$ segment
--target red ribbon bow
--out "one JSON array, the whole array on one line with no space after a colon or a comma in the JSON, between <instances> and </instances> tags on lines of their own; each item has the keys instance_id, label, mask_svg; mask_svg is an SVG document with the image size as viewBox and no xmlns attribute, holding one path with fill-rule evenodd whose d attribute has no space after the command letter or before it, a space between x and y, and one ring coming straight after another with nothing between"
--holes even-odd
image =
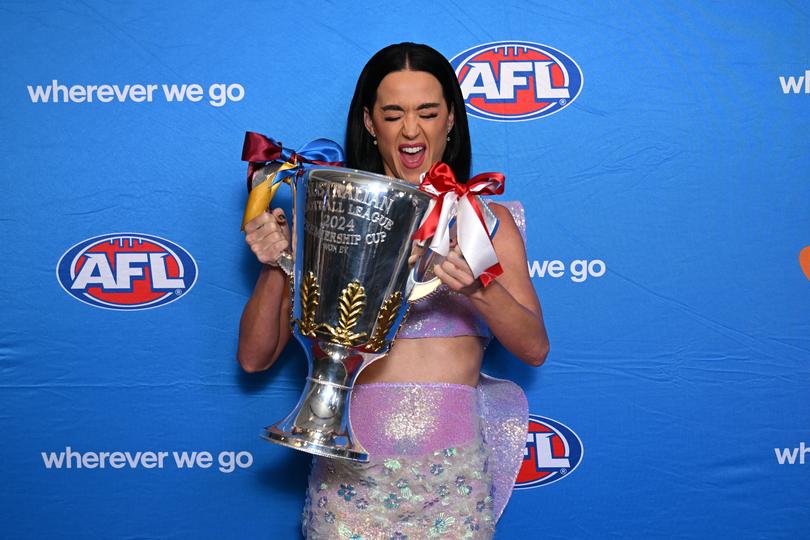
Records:
<instances>
[{"instance_id":1,"label":"red ribbon bow","mask_svg":"<svg viewBox=\"0 0 810 540\"><path fill-rule=\"evenodd\" d=\"M290 162L296 166L299 162L318 165L337 166L343 166L342 150L338 147L336 149L328 148L313 153L319 157L334 154L335 161L313 159L306 156L306 146L298 153L281 145L283 144L256 132L246 132L241 160L248 162L247 186L249 191L252 187L252 180L254 172L269 162L275 161ZM333 145L337 145L328 141Z\"/></svg>"},{"instance_id":2,"label":"red ribbon bow","mask_svg":"<svg viewBox=\"0 0 810 540\"><path fill-rule=\"evenodd\" d=\"M477 278L486 286L496 277L502 273L500 265L496 263L486 268L476 264L482 253L464 253L465 248L469 251L485 250L494 256L494 250L489 239L489 230L478 200L477 195L498 195L504 193L504 174L491 172L479 174L472 178L465 184L457 181L451 168L446 163L438 162L431 167L420 184L420 190L434 197L434 203L432 209L412 238L419 241L426 241L435 236L445 211L444 207L449 194L454 194L459 206L466 205L472 209L477 218L478 223L463 223L458 219L459 246ZM474 245L464 245L462 238L486 238L485 242L488 246ZM461 227L478 229L479 233L468 235ZM449 216L444 216L444 226L449 226Z\"/></svg>"},{"instance_id":3,"label":"red ribbon bow","mask_svg":"<svg viewBox=\"0 0 810 540\"><path fill-rule=\"evenodd\" d=\"M429 169L420 185L419 190L429 194L436 199L436 203L432 211L412 237L415 240L424 241L434 236L442 210L446 193L455 192L459 199L466 196L482 223L484 223L484 219L477 201L473 195L499 195L503 193L505 176L500 173L489 172L479 174L472 178L465 184L457 181L451 168L443 162L437 162Z\"/></svg>"}]
</instances>

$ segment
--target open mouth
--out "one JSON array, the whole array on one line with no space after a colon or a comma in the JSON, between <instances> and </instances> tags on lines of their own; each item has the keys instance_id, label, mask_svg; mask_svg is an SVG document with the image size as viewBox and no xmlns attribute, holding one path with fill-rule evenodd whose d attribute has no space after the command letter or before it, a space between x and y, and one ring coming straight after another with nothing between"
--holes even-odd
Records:
<instances>
[{"instance_id":1,"label":"open mouth","mask_svg":"<svg viewBox=\"0 0 810 540\"><path fill-rule=\"evenodd\" d=\"M414 169L420 167L423 163L425 159L426 149L426 145L422 144L403 144L398 147L401 162L407 169Z\"/></svg>"}]
</instances>

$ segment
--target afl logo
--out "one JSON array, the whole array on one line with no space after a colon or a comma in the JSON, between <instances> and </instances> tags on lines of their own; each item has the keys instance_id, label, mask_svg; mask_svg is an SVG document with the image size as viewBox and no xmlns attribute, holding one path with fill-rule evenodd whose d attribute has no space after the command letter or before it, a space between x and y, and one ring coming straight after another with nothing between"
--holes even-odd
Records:
<instances>
[{"instance_id":1,"label":"afl logo","mask_svg":"<svg viewBox=\"0 0 810 540\"><path fill-rule=\"evenodd\" d=\"M520 121L536 119L556 113L569 105L578 97L583 85L583 74L576 62L560 51L542 44L517 41L503 41L476 46L457 55L450 61L458 77L468 113L479 118L498 121Z\"/></svg>"},{"instance_id":2,"label":"afl logo","mask_svg":"<svg viewBox=\"0 0 810 540\"><path fill-rule=\"evenodd\" d=\"M552 483L569 476L577 466L581 463L584 451L582 442L573 430L561 423L545 417L530 414L524 458L520 468L514 489L524 489L538 487Z\"/></svg>"},{"instance_id":3,"label":"afl logo","mask_svg":"<svg viewBox=\"0 0 810 540\"><path fill-rule=\"evenodd\" d=\"M165 305L177 299L193 287L197 276L196 262L188 252L178 245L159 237L137 233L118 233L99 236L85 240L73 246L64 253L57 264L57 277L64 290L76 299L96 307L117 310L143 310Z\"/></svg>"}]
</instances>

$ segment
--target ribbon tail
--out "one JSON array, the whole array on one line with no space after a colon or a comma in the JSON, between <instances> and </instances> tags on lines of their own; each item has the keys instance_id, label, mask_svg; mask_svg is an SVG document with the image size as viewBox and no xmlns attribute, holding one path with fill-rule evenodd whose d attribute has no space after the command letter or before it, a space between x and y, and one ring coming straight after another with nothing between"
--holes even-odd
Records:
<instances>
[{"instance_id":1,"label":"ribbon tail","mask_svg":"<svg viewBox=\"0 0 810 540\"><path fill-rule=\"evenodd\" d=\"M255 132L246 132L242 152L242 160L248 162L247 183L247 187L250 192L252 187L251 183L255 172L267 163L276 160L281 156L282 148L281 144L270 138Z\"/></svg>"},{"instance_id":2,"label":"ribbon tail","mask_svg":"<svg viewBox=\"0 0 810 540\"><path fill-rule=\"evenodd\" d=\"M474 277L481 279L483 285L486 286L504 272L500 265L485 222L478 208L472 203L468 197L464 197L459 201L458 216L458 241L461 252L473 273Z\"/></svg>"},{"instance_id":3,"label":"ribbon tail","mask_svg":"<svg viewBox=\"0 0 810 540\"><path fill-rule=\"evenodd\" d=\"M474 195L480 210L483 221L489 234L490 238L494 237L499 225L499 221L492 210L490 208L488 202L479 195Z\"/></svg>"},{"instance_id":4,"label":"ribbon tail","mask_svg":"<svg viewBox=\"0 0 810 540\"><path fill-rule=\"evenodd\" d=\"M431 250L440 255L445 257L449 254L450 248L450 225L452 220L456 214L458 203L457 196L453 192L445 194L435 232L429 246Z\"/></svg>"},{"instance_id":5,"label":"ribbon tail","mask_svg":"<svg viewBox=\"0 0 810 540\"><path fill-rule=\"evenodd\" d=\"M291 169L295 167L292 163L286 162L274 172L268 175L266 179L250 191L246 205L243 217L241 230L244 231L246 224L267 210L274 196L282 182L287 182L288 175L279 175L284 171Z\"/></svg>"},{"instance_id":6,"label":"ribbon tail","mask_svg":"<svg viewBox=\"0 0 810 540\"><path fill-rule=\"evenodd\" d=\"M499 262L483 272L479 277L480 280L483 286L486 287L499 276L504 272Z\"/></svg>"},{"instance_id":7,"label":"ribbon tail","mask_svg":"<svg viewBox=\"0 0 810 540\"><path fill-rule=\"evenodd\" d=\"M419 225L416 232L412 235L411 239L417 242L420 247L424 247L427 242L431 239L435 231L435 223L434 210L438 200L434 198L430 200L430 201L427 209Z\"/></svg>"}]
</instances>

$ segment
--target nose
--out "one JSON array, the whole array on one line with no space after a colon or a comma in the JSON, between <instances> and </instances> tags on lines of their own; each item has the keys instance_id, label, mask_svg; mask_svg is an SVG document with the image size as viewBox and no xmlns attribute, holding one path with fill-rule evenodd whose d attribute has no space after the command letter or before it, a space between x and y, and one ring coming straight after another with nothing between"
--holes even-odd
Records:
<instances>
[{"instance_id":1,"label":"nose","mask_svg":"<svg viewBox=\"0 0 810 540\"><path fill-rule=\"evenodd\" d=\"M419 134L419 129L418 120L416 116L410 115L406 115L404 118L402 130L402 134L405 138L410 139L416 138Z\"/></svg>"}]
</instances>

